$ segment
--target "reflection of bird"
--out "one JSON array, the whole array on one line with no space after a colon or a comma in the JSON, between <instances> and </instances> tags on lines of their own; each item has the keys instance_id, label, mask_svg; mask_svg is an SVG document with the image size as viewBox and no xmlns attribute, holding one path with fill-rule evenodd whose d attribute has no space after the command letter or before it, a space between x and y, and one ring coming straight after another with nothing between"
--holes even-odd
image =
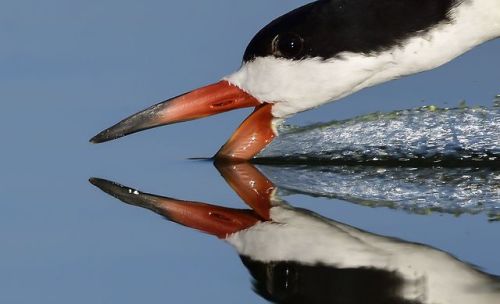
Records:
<instances>
[{"instance_id":1,"label":"reflection of bird","mask_svg":"<svg viewBox=\"0 0 500 304\"><path fill-rule=\"evenodd\" d=\"M254 111L216 155L221 158L250 159L266 146L276 135L275 125L280 119L343 97L367 87L407 75L431 69L447 62L477 45L500 35L500 1L493 0L320 0L301 7L275 20L265 27L252 39L245 52L241 68L220 82L196 90L153 106L124 120L94 137L91 141L96 143L106 141L156 126L194 119L243 107L256 107Z\"/></svg>"},{"instance_id":2,"label":"reflection of bird","mask_svg":"<svg viewBox=\"0 0 500 304\"><path fill-rule=\"evenodd\" d=\"M150 209L178 223L218 236L234 246L255 280L254 287L259 294L276 303L479 303L500 303L500 282L498 278L486 274L442 251L423 245L373 234L339 222L324 218L307 210L294 208L276 198L274 185L249 163L241 164L223 165L218 168L228 183L253 210L242 210L180 200L143 193L102 179L91 179L92 183L104 191L127 203Z\"/></svg>"}]
</instances>

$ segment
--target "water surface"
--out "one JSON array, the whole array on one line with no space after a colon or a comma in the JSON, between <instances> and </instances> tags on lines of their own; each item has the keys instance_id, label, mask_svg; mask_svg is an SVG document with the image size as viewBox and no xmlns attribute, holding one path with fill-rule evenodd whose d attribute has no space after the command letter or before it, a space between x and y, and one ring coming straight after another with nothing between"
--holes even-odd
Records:
<instances>
[{"instance_id":1,"label":"water surface","mask_svg":"<svg viewBox=\"0 0 500 304\"><path fill-rule=\"evenodd\" d=\"M251 276L234 249L215 238L171 223L152 213L117 202L88 183L90 176L103 177L150 192L182 199L207 202L235 208L245 208L241 200L228 186L210 162L188 161L188 157L211 157L250 112L244 110L140 133L102 145L90 145L88 139L111 124L153 103L215 81L238 68L247 43L258 29L277 16L307 2L303 0L285 1L161 1L7 1L0 12L0 67L1 130L0 159L0 303L193 303L267 303L252 290ZM429 166L416 170L382 165L366 167L327 166L320 171L311 167L260 167L285 192L284 197L292 206L306 208L323 216L370 232L425 244L443 250L492 274L500 274L498 235L499 221L488 221L496 203L479 203L474 191L482 191L482 197L493 197L497 173L490 168L472 166L472 174L454 166L433 169ZM457 108L463 99L471 110L481 106L492 110L492 100L499 92L500 44L498 40L483 45L438 69L365 90L342 100L299 115L286 122L292 125L310 125L321 122L344 121L363 116L383 117L398 110L410 115L418 110L431 117L440 111L419 110L423 106L434 106L438 109ZM453 139L445 128L439 133L455 147L460 138ZM420 204L415 198L417 191L430 201ZM403 191L390 194L382 190L384 186ZM463 199L460 204L448 197L452 193ZM436 197L445 204L438 210ZM306 187L296 179L304 177ZM312 183L316 174L320 183Z\"/></svg>"}]
</instances>

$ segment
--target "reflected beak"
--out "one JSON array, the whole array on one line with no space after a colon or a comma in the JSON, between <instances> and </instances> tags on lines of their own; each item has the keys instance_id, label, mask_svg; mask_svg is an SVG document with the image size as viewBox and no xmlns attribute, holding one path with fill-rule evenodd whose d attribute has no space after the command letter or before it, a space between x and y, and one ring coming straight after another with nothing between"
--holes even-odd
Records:
<instances>
[{"instance_id":1,"label":"reflected beak","mask_svg":"<svg viewBox=\"0 0 500 304\"><path fill-rule=\"evenodd\" d=\"M214 164L217 169L230 187L234 190L243 201L249 206L262 218L266 220L271 220L270 211L272 204L271 198L276 187L275 187L273 183L254 166L248 162L232 163L234 162L215 161Z\"/></svg>"},{"instance_id":2,"label":"reflected beak","mask_svg":"<svg viewBox=\"0 0 500 304\"><path fill-rule=\"evenodd\" d=\"M264 220L251 210L245 210L222 207L203 203L179 200L140 192L134 189L104 179L92 178L89 181L95 186L114 197L128 204L137 206L149 209L163 216L172 221L188 227L193 228L218 237L224 239L229 235L248 228Z\"/></svg>"},{"instance_id":3,"label":"reflected beak","mask_svg":"<svg viewBox=\"0 0 500 304\"><path fill-rule=\"evenodd\" d=\"M220 82L206 86L160 103L133 115L123 120L111 127L101 132L90 140L93 143L101 143L154 127L200 118L236 109L247 107L255 107L261 104L257 99L235 86L226 81L220 81Z\"/></svg>"}]
</instances>

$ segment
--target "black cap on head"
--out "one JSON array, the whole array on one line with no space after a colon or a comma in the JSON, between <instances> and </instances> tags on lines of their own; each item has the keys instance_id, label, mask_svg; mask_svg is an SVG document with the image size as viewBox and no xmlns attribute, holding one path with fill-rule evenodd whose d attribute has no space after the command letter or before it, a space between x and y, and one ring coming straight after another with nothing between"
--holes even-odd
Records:
<instances>
[{"instance_id":1,"label":"black cap on head","mask_svg":"<svg viewBox=\"0 0 500 304\"><path fill-rule=\"evenodd\" d=\"M343 52L364 53L368 54L385 50L400 44L406 39L415 35L422 35L427 30L440 23L449 21L449 11L462 0L321 0L303 6L276 19L259 31L249 44L243 58L244 62L250 61L258 57L271 56L296 60L305 58L318 57L325 59L334 57Z\"/></svg>"}]
</instances>

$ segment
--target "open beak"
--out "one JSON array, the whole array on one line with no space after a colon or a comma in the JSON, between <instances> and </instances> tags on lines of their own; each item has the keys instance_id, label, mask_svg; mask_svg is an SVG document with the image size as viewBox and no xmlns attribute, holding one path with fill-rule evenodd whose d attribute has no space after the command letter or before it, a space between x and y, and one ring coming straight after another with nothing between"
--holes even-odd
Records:
<instances>
[{"instance_id":1,"label":"open beak","mask_svg":"<svg viewBox=\"0 0 500 304\"><path fill-rule=\"evenodd\" d=\"M179 200L172 198L159 196L142 192L104 179L96 178L92 178L88 181L103 191L128 204L137 206L149 209L163 216L172 221L188 227L196 229L223 239L229 235L248 228L264 220L252 210L245 210L222 207L203 203Z\"/></svg>"},{"instance_id":2,"label":"open beak","mask_svg":"<svg viewBox=\"0 0 500 304\"><path fill-rule=\"evenodd\" d=\"M123 120L111 127L99 133L90 140L93 143L99 143L104 142L118 138L137 132L155 127L204 117L240 108L249 107L256 107L261 104L257 99L235 86L224 80L217 83L209 85L152 106Z\"/></svg>"}]
</instances>

